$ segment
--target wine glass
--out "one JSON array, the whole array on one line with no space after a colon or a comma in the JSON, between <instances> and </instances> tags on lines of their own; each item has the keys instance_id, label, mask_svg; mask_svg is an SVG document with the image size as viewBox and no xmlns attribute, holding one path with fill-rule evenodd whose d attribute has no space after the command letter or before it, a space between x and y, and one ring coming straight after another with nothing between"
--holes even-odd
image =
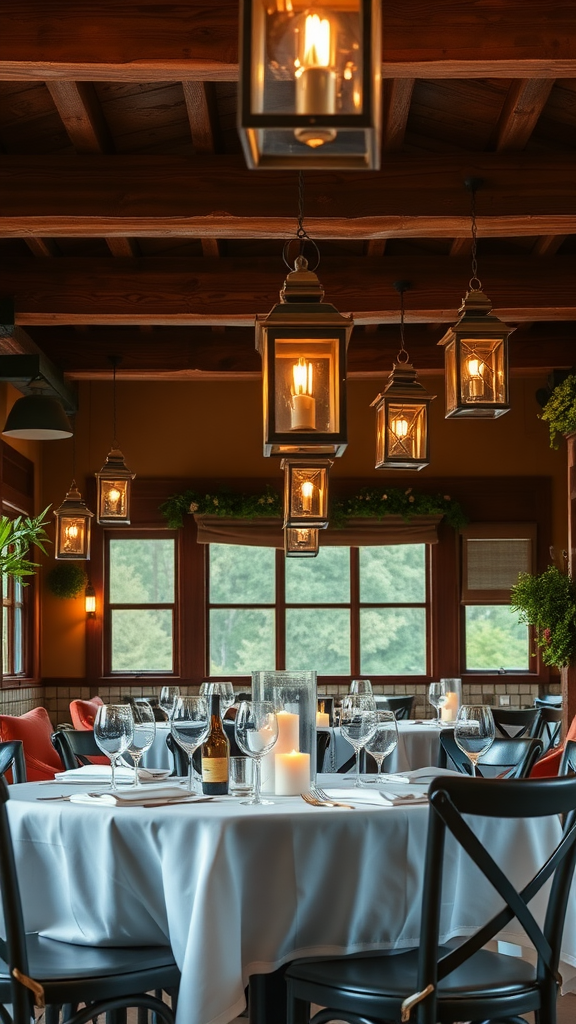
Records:
<instances>
[{"instance_id":1,"label":"wine glass","mask_svg":"<svg viewBox=\"0 0 576 1024\"><path fill-rule=\"evenodd\" d=\"M172 686L166 685L161 688L159 702L159 706L163 709L167 716L168 720L170 719L176 698L180 696L180 690L179 686Z\"/></svg>"},{"instance_id":2,"label":"wine glass","mask_svg":"<svg viewBox=\"0 0 576 1024\"><path fill-rule=\"evenodd\" d=\"M495 724L491 709L488 705L462 705L458 711L454 729L454 737L457 745L467 756L471 762L473 777L477 774L476 768L478 759L489 749L495 739Z\"/></svg>"},{"instance_id":3,"label":"wine glass","mask_svg":"<svg viewBox=\"0 0 576 1024\"><path fill-rule=\"evenodd\" d=\"M139 764L143 755L153 744L156 733L156 724L152 708L148 702L139 701L134 703L131 709L133 718L133 733L132 740L127 749L134 763L134 787L139 784Z\"/></svg>"},{"instance_id":4,"label":"wine glass","mask_svg":"<svg viewBox=\"0 0 576 1024\"><path fill-rule=\"evenodd\" d=\"M366 679L355 679L351 681L349 692L351 694L367 695L370 696L373 692L371 682Z\"/></svg>"},{"instance_id":5,"label":"wine glass","mask_svg":"<svg viewBox=\"0 0 576 1024\"><path fill-rule=\"evenodd\" d=\"M278 721L274 703L267 701L241 701L235 721L235 737L241 752L254 759L254 784L252 797L241 802L247 804L271 804L275 802L261 798L261 758L272 749L278 738Z\"/></svg>"},{"instance_id":6,"label":"wine glass","mask_svg":"<svg viewBox=\"0 0 576 1024\"><path fill-rule=\"evenodd\" d=\"M341 734L350 742L354 749L356 758L356 774L354 786L361 787L360 774L360 749L375 735L377 726L375 698L364 694L348 694L343 697L340 721Z\"/></svg>"},{"instance_id":7,"label":"wine glass","mask_svg":"<svg viewBox=\"0 0 576 1024\"><path fill-rule=\"evenodd\" d=\"M210 730L210 720L207 702L204 697L196 696L180 696L175 699L170 720L170 729L175 740L187 754L189 759L188 787L191 792L195 792L193 773L193 756L195 751L206 739Z\"/></svg>"},{"instance_id":8,"label":"wine glass","mask_svg":"<svg viewBox=\"0 0 576 1024\"><path fill-rule=\"evenodd\" d=\"M115 769L116 763L131 743L133 735L133 718L131 709L128 704L120 705L107 704L99 707L94 722L94 738L99 748L110 758L111 766L111 790L116 791Z\"/></svg>"},{"instance_id":9,"label":"wine glass","mask_svg":"<svg viewBox=\"0 0 576 1024\"><path fill-rule=\"evenodd\" d=\"M200 695L204 696L208 698L213 694L220 694L220 704L223 718L225 713L235 702L235 696L232 682L203 682L200 687Z\"/></svg>"},{"instance_id":10,"label":"wine glass","mask_svg":"<svg viewBox=\"0 0 576 1024\"><path fill-rule=\"evenodd\" d=\"M440 726L440 708L446 704L447 698L447 688L445 679L438 682L431 682L428 689L428 699L430 704L435 708L436 712L435 725Z\"/></svg>"},{"instance_id":11,"label":"wine glass","mask_svg":"<svg viewBox=\"0 0 576 1024\"><path fill-rule=\"evenodd\" d=\"M368 781L380 782L382 765L385 758L396 748L398 741L398 731L396 719L394 713L388 710L376 710L377 725L375 734L365 744L365 750L377 761L377 777Z\"/></svg>"}]
</instances>

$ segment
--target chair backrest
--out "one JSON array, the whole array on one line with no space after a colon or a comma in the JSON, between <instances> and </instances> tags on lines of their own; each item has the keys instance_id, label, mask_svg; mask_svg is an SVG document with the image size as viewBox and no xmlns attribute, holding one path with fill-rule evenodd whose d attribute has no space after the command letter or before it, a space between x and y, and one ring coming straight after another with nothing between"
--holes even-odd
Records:
<instances>
[{"instance_id":1,"label":"chair backrest","mask_svg":"<svg viewBox=\"0 0 576 1024\"><path fill-rule=\"evenodd\" d=\"M557 708L562 706L562 695L547 695L542 697L536 697L534 700L534 707L555 707Z\"/></svg>"},{"instance_id":2,"label":"chair backrest","mask_svg":"<svg viewBox=\"0 0 576 1024\"><path fill-rule=\"evenodd\" d=\"M493 778L497 776L509 779L525 779L542 752L543 744L539 739L525 737L506 739L497 737L487 752L478 759L477 772L481 777ZM449 768L453 766L463 774L471 775L471 764L469 759L456 743L453 730L442 730L440 737L441 745L452 764L448 763Z\"/></svg>"},{"instance_id":3,"label":"chair backrest","mask_svg":"<svg viewBox=\"0 0 576 1024\"><path fill-rule=\"evenodd\" d=\"M168 714L159 706L157 698L153 697L139 697L127 696L123 698L123 702L127 703L132 707L136 706L143 703L150 705L154 718L155 722L164 722L168 721Z\"/></svg>"},{"instance_id":4,"label":"chair backrest","mask_svg":"<svg viewBox=\"0 0 576 1024\"><path fill-rule=\"evenodd\" d=\"M540 708L514 709L496 707L492 709L493 716L496 728L496 735L505 738L520 738L534 735L534 731L537 727L537 722L540 712Z\"/></svg>"},{"instance_id":5,"label":"chair backrest","mask_svg":"<svg viewBox=\"0 0 576 1024\"><path fill-rule=\"evenodd\" d=\"M537 975L541 988L549 998L540 1005L555 1003L560 948L568 898L576 860L576 779L508 781L439 777L432 782L429 789L430 808L426 849L418 969L417 990L420 994L430 985L433 990L418 1006L418 1024L436 1024L436 983L462 964L516 919L527 934L538 954ZM447 833L451 834L502 898L504 906L490 921L479 922L477 931L448 953L440 947L440 928L443 887L447 872L443 872ZM503 821L516 818L552 818L552 827L558 830L558 845L527 884L523 879L521 891L516 888L483 843L474 833L472 819L477 816ZM541 928L526 907L549 878L552 878L544 924ZM562 832L554 816L566 815Z\"/></svg>"},{"instance_id":6,"label":"chair backrest","mask_svg":"<svg viewBox=\"0 0 576 1024\"><path fill-rule=\"evenodd\" d=\"M317 731L316 736L316 769L318 773L323 771L325 756L327 750L330 744L331 734L329 731Z\"/></svg>"},{"instance_id":7,"label":"chair backrest","mask_svg":"<svg viewBox=\"0 0 576 1024\"><path fill-rule=\"evenodd\" d=\"M391 695L381 698L389 710L393 711L397 720L404 720L410 717L415 699L414 695L399 696Z\"/></svg>"},{"instance_id":8,"label":"chair backrest","mask_svg":"<svg viewBox=\"0 0 576 1024\"><path fill-rule=\"evenodd\" d=\"M56 772L62 771L62 763L51 743L53 728L48 712L42 707L37 707L21 716L0 715L0 741L5 742L16 740L22 740L28 781L37 781L53 779Z\"/></svg>"},{"instance_id":9,"label":"chair backrest","mask_svg":"<svg viewBox=\"0 0 576 1024\"><path fill-rule=\"evenodd\" d=\"M16 784L27 782L27 777L23 743L19 740L16 740L0 743L0 776L5 777L7 772L11 772L11 781Z\"/></svg>"},{"instance_id":10,"label":"chair backrest","mask_svg":"<svg viewBox=\"0 0 576 1024\"><path fill-rule=\"evenodd\" d=\"M571 776L576 775L576 740L566 740L564 746L558 772L558 776Z\"/></svg>"},{"instance_id":11,"label":"chair backrest","mask_svg":"<svg viewBox=\"0 0 576 1024\"><path fill-rule=\"evenodd\" d=\"M34 1018L33 996L29 989L15 979L13 973L15 969L25 976L30 976L20 892L6 805L9 798L9 790L4 779L0 777L0 883L4 921L5 947L2 952L2 958L9 964L11 979L12 1021L23 1022Z\"/></svg>"},{"instance_id":12,"label":"chair backrest","mask_svg":"<svg viewBox=\"0 0 576 1024\"><path fill-rule=\"evenodd\" d=\"M52 736L52 743L55 749L60 756L66 770L72 770L86 764L110 764L109 760L97 745L93 731L87 730L67 730L57 730Z\"/></svg>"},{"instance_id":13,"label":"chair backrest","mask_svg":"<svg viewBox=\"0 0 576 1024\"><path fill-rule=\"evenodd\" d=\"M86 700L76 699L71 701L69 705L70 714L73 726L77 730L92 730L94 726L94 722L98 709L103 703L102 699L98 696Z\"/></svg>"},{"instance_id":14,"label":"chair backrest","mask_svg":"<svg viewBox=\"0 0 576 1024\"><path fill-rule=\"evenodd\" d=\"M545 754L556 747L560 742L563 714L562 708L550 706L544 706L539 709L539 716L533 733L534 737L541 739L544 745L543 752Z\"/></svg>"}]
</instances>

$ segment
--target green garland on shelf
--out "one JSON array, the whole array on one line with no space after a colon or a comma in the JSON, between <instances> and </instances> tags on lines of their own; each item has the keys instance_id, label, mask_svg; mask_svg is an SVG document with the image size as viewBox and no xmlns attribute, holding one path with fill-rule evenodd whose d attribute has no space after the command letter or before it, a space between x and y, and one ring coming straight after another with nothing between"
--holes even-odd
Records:
<instances>
[{"instance_id":1,"label":"green garland on shelf","mask_svg":"<svg viewBox=\"0 0 576 1024\"><path fill-rule=\"evenodd\" d=\"M389 515L400 516L407 521L422 515L442 515L453 528L457 529L466 524L467 520L460 505L449 496L414 493L412 486L404 490L392 487L362 487L358 493L347 498L333 500L330 509L330 524L336 527L344 527L349 518L360 517L381 519ZM185 514L209 514L228 518L251 519L262 517L281 517L283 510L281 496L268 484L263 494L249 495L222 490L214 494L201 495L192 489L171 496L159 507L170 529L183 527Z\"/></svg>"}]
</instances>

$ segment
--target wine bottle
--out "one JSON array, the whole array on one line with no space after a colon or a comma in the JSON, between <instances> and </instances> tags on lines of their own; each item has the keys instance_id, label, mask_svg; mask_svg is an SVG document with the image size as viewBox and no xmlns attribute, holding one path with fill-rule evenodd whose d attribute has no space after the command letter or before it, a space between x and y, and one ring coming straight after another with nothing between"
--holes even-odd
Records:
<instances>
[{"instance_id":1,"label":"wine bottle","mask_svg":"<svg viewBox=\"0 0 576 1024\"><path fill-rule=\"evenodd\" d=\"M210 712L211 718L209 735L201 747L202 789L204 794L211 795L223 795L228 793L230 745L223 726L220 711L220 694L212 694L210 698Z\"/></svg>"}]
</instances>

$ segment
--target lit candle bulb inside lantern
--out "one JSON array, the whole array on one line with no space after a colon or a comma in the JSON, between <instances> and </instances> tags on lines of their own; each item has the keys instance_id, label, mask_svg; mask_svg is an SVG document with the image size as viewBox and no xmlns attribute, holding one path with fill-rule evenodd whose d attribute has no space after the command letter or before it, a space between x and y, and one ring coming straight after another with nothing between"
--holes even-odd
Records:
<instances>
[{"instance_id":1,"label":"lit candle bulb inside lantern","mask_svg":"<svg viewBox=\"0 0 576 1024\"><path fill-rule=\"evenodd\" d=\"M314 484L310 481L304 481L301 486L302 502L302 508L303 512L312 512L312 499L314 491Z\"/></svg>"},{"instance_id":2,"label":"lit candle bulb inside lantern","mask_svg":"<svg viewBox=\"0 0 576 1024\"><path fill-rule=\"evenodd\" d=\"M291 405L291 430L315 430L316 424L316 404L313 394L313 368L312 363L307 361L304 357L300 357L298 361L293 367L293 383Z\"/></svg>"},{"instance_id":3,"label":"lit candle bulb inside lantern","mask_svg":"<svg viewBox=\"0 0 576 1024\"><path fill-rule=\"evenodd\" d=\"M106 493L106 512L109 514L119 514L121 511L121 505L122 493L114 484Z\"/></svg>"},{"instance_id":4,"label":"lit candle bulb inside lantern","mask_svg":"<svg viewBox=\"0 0 576 1024\"><path fill-rule=\"evenodd\" d=\"M332 66L333 32L329 19L321 17L317 14L307 14L305 21L301 53L295 62L296 68L296 114L331 115L336 113L337 83L336 73ZM294 130L295 138L311 147L316 148L335 139L337 132L332 129L307 127Z\"/></svg>"},{"instance_id":5,"label":"lit candle bulb inside lantern","mask_svg":"<svg viewBox=\"0 0 576 1024\"><path fill-rule=\"evenodd\" d=\"M484 395L484 383L481 372L481 361L476 357L471 357L467 360L468 386L468 396L469 400L480 400Z\"/></svg>"}]
</instances>

